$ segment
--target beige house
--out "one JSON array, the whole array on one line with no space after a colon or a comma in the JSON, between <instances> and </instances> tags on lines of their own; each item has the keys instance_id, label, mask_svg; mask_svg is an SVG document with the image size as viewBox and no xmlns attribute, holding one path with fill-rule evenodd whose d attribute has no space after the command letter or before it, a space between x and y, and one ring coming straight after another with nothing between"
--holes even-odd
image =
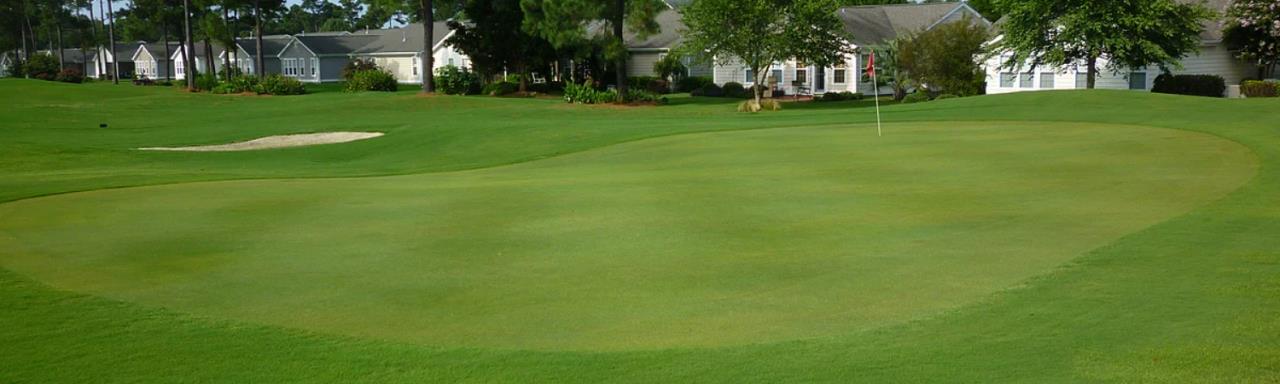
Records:
<instances>
[{"instance_id":1,"label":"beige house","mask_svg":"<svg viewBox=\"0 0 1280 384\"><path fill-rule=\"evenodd\" d=\"M434 66L429 71L423 68L422 54L424 34L424 26L420 23L413 23L401 28L381 30L380 35L368 44L354 51L350 57L373 61L379 67L392 73L400 83L421 83L424 74L431 74L436 69L451 65L462 68L471 68L470 59L445 42L455 33L445 22L434 22L433 27L433 35L430 47L434 60Z\"/></svg>"}]
</instances>

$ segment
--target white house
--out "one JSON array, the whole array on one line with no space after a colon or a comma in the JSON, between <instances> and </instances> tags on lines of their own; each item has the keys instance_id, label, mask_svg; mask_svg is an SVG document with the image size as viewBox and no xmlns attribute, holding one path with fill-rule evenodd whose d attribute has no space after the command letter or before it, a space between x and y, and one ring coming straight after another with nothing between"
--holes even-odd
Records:
<instances>
[{"instance_id":1,"label":"white house","mask_svg":"<svg viewBox=\"0 0 1280 384\"><path fill-rule=\"evenodd\" d=\"M278 55L281 65L283 75L296 78L304 82L333 82L342 80L341 73L343 67L353 60L352 55L357 50L373 42L379 38L381 31L372 33L368 31L354 34L348 32L303 34L295 36Z\"/></svg>"},{"instance_id":2,"label":"white house","mask_svg":"<svg viewBox=\"0 0 1280 384\"><path fill-rule=\"evenodd\" d=\"M770 83L775 84L786 94L813 94L818 95L828 92L859 92L867 94L888 94L893 92L889 87L877 88L861 75L869 55L863 48L882 44L905 34L929 30L937 26L953 22L967 21L989 27L991 23L964 2L945 3L884 5L843 7L836 11L845 28L853 37L853 41L847 43L857 54L845 55L844 60L828 67L817 66L794 60L786 60L774 63L771 69ZM713 82L722 86L729 82L737 82L749 87L755 85L755 75L739 61L732 60L726 66L718 63L714 66Z\"/></svg>"},{"instance_id":3,"label":"white house","mask_svg":"<svg viewBox=\"0 0 1280 384\"><path fill-rule=\"evenodd\" d=\"M1002 52L991 57L984 63L987 80L987 94L1045 90L1087 89L1087 68L1083 62L1056 68L1044 67L1033 68L1028 64L1018 68L1005 68L1005 64L1012 55L1008 52ZM1201 36L1200 52L1181 59L1181 68L1172 69L1173 74L1198 74L1217 75L1223 77L1228 85L1237 84L1246 78L1257 76L1257 68L1249 63L1238 59L1225 45L1222 39L1224 24L1220 18L1205 23L1205 29ZM1101 58L1098 64L1098 75L1094 87L1100 89L1112 89L1149 90L1153 87L1154 80L1162 71L1156 66L1126 69L1115 74L1107 66L1107 59ZM1231 0L1209 0L1204 3L1221 15L1231 3ZM989 44L998 45L1004 36L998 34ZM1200 2L1200 0L1179 0L1186 2Z\"/></svg>"},{"instance_id":4,"label":"white house","mask_svg":"<svg viewBox=\"0 0 1280 384\"><path fill-rule=\"evenodd\" d=\"M287 35L267 35L262 37L264 74L282 74L282 67L279 55L294 37ZM233 56L233 63L247 74L257 74L256 61L257 46L255 37L237 38L237 49ZM218 56L218 62L222 61L226 51Z\"/></svg>"},{"instance_id":5,"label":"white house","mask_svg":"<svg viewBox=\"0 0 1280 384\"><path fill-rule=\"evenodd\" d=\"M211 63L215 72L222 70L224 65L222 60L224 48L216 44L211 44L211 49L206 48L204 41L198 41L194 43L194 48L191 53L193 62L198 73L207 71ZM186 50L186 46L179 46L179 48L173 50L169 58L172 63L174 71L173 79L185 79L187 72L183 58L184 51ZM209 54L210 50L213 52L213 63L209 62Z\"/></svg>"},{"instance_id":6,"label":"white house","mask_svg":"<svg viewBox=\"0 0 1280 384\"><path fill-rule=\"evenodd\" d=\"M134 63L135 77L143 79L171 79L172 62L166 54L177 51L181 45L177 42L170 42L167 47L162 43L152 43L140 44L137 50L132 54L131 58Z\"/></svg>"},{"instance_id":7,"label":"white house","mask_svg":"<svg viewBox=\"0 0 1280 384\"><path fill-rule=\"evenodd\" d=\"M373 61L378 67L391 72L400 83L421 83L424 73L431 74L436 69L451 65L463 68L471 68L470 58L445 43L455 32L444 22L434 22L431 48L434 61L433 69L426 71L422 67L422 53L424 33L424 26L420 23L412 23L402 28L381 30L376 39L352 53L350 57Z\"/></svg>"},{"instance_id":8,"label":"white house","mask_svg":"<svg viewBox=\"0 0 1280 384\"><path fill-rule=\"evenodd\" d=\"M90 70L85 74L88 76L101 79L108 78L115 72L113 66L117 64L116 58L121 58L118 64L121 78L130 78L134 77L135 67L133 60L133 56L145 42L134 42L132 43L115 43L115 53L110 49L108 45L104 45L103 50L92 52L90 58Z\"/></svg>"},{"instance_id":9,"label":"white house","mask_svg":"<svg viewBox=\"0 0 1280 384\"><path fill-rule=\"evenodd\" d=\"M10 75L9 70L13 65L16 59L17 51L9 52L11 51L8 51L0 53L0 77L9 77Z\"/></svg>"}]
</instances>

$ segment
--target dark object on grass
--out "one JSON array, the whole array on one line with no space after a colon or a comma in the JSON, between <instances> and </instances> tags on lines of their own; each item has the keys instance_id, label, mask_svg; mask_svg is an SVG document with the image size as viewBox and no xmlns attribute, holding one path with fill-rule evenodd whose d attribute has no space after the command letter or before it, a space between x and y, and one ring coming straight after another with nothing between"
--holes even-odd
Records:
<instances>
[{"instance_id":1,"label":"dark object on grass","mask_svg":"<svg viewBox=\"0 0 1280 384\"><path fill-rule=\"evenodd\" d=\"M99 128L106 128L109 126L105 123L100 123L99 126Z\"/></svg>"}]
</instances>

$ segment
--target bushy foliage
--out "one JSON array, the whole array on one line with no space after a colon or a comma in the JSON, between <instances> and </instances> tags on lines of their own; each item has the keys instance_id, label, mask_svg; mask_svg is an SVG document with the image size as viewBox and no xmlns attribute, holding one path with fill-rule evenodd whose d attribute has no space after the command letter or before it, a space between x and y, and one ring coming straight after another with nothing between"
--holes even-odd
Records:
<instances>
[{"instance_id":1,"label":"bushy foliage","mask_svg":"<svg viewBox=\"0 0 1280 384\"><path fill-rule=\"evenodd\" d=\"M212 74L197 74L195 80L196 88L202 90L211 90L215 88L219 83L219 79L216 75Z\"/></svg>"},{"instance_id":2,"label":"bushy foliage","mask_svg":"<svg viewBox=\"0 0 1280 384\"><path fill-rule=\"evenodd\" d=\"M723 97L725 94L724 90L719 86L713 83L706 83L698 88L691 91L691 96L714 97Z\"/></svg>"},{"instance_id":3,"label":"bushy foliage","mask_svg":"<svg viewBox=\"0 0 1280 384\"><path fill-rule=\"evenodd\" d=\"M1163 74L1155 78L1152 90L1155 93L1160 93L1186 95L1212 97L1222 97L1226 89L1226 82L1221 76L1211 75L1179 75Z\"/></svg>"},{"instance_id":4,"label":"bushy foliage","mask_svg":"<svg viewBox=\"0 0 1280 384\"><path fill-rule=\"evenodd\" d=\"M931 101L927 92L921 91L917 91L906 96L901 102L904 104L908 104Z\"/></svg>"},{"instance_id":5,"label":"bushy foliage","mask_svg":"<svg viewBox=\"0 0 1280 384\"><path fill-rule=\"evenodd\" d=\"M345 92L359 92L370 91L393 92L398 91L398 83L394 76L390 73L382 70L374 69L353 72L350 78L346 82L344 88Z\"/></svg>"},{"instance_id":6,"label":"bushy foliage","mask_svg":"<svg viewBox=\"0 0 1280 384\"><path fill-rule=\"evenodd\" d=\"M498 81L485 85L482 89L481 94L491 96L501 96L514 93L518 90L519 84L517 83L506 81Z\"/></svg>"},{"instance_id":7,"label":"bushy foliage","mask_svg":"<svg viewBox=\"0 0 1280 384\"><path fill-rule=\"evenodd\" d=\"M663 94L670 93L670 84L666 79L650 76L628 77L628 87L646 90L646 91L658 94Z\"/></svg>"},{"instance_id":8,"label":"bushy foliage","mask_svg":"<svg viewBox=\"0 0 1280 384\"><path fill-rule=\"evenodd\" d=\"M945 92L964 96L981 94L985 89L985 73L977 60L984 52L983 44L989 39L987 29L976 24L964 22L955 22L939 26L899 42L897 61L900 70L912 83L922 85L932 92Z\"/></svg>"},{"instance_id":9,"label":"bushy foliage","mask_svg":"<svg viewBox=\"0 0 1280 384\"><path fill-rule=\"evenodd\" d=\"M1246 97L1255 98L1263 97L1265 98L1276 97L1280 96L1280 82L1271 81L1267 81L1249 80L1241 84L1241 91Z\"/></svg>"},{"instance_id":10,"label":"bushy foliage","mask_svg":"<svg viewBox=\"0 0 1280 384\"><path fill-rule=\"evenodd\" d=\"M299 95L307 93L305 87L299 80L294 78L285 76L278 74L273 74L262 80L258 87L258 93L262 94L277 95Z\"/></svg>"},{"instance_id":11,"label":"bushy foliage","mask_svg":"<svg viewBox=\"0 0 1280 384\"><path fill-rule=\"evenodd\" d=\"M749 96L745 88L741 83L733 82L729 82L724 84L722 88L723 92L723 97L740 98Z\"/></svg>"},{"instance_id":12,"label":"bushy foliage","mask_svg":"<svg viewBox=\"0 0 1280 384\"><path fill-rule=\"evenodd\" d=\"M341 71L341 75L345 81L351 81L357 73L362 72L379 70L378 66L371 60L356 59L345 64Z\"/></svg>"},{"instance_id":13,"label":"bushy foliage","mask_svg":"<svg viewBox=\"0 0 1280 384\"><path fill-rule=\"evenodd\" d=\"M827 92L817 99L818 101L827 102L834 102L852 100L861 100L865 97L862 93L858 93L845 91L843 92Z\"/></svg>"},{"instance_id":14,"label":"bushy foliage","mask_svg":"<svg viewBox=\"0 0 1280 384\"><path fill-rule=\"evenodd\" d=\"M217 94L235 94L239 93L252 92L256 93L259 82L257 76L244 75L242 74L231 78L231 80L220 83L212 88L210 92Z\"/></svg>"},{"instance_id":15,"label":"bushy foliage","mask_svg":"<svg viewBox=\"0 0 1280 384\"><path fill-rule=\"evenodd\" d=\"M543 83L528 84L528 91L533 92L546 94L555 93L562 93L566 83L558 82L548 81Z\"/></svg>"},{"instance_id":16,"label":"bushy foliage","mask_svg":"<svg viewBox=\"0 0 1280 384\"><path fill-rule=\"evenodd\" d=\"M56 76L55 80L60 82L75 83L82 83L84 80L84 76L80 69L74 68L67 68L60 71Z\"/></svg>"},{"instance_id":17,"label":"bushy foliage","mask_svg":"<svg viewBox=\"0 0 1280 384\"><path fill-rule=\"evenodd\" d=\"M658 78L666 80L681 79L687 77L688 68L683 63L678 55L668 54L654 63L653 68L654 72L658 74Z\"/></svg>"},{"instance_id":18,"label":"bushy foliage","mask_svg":"<svg viewBox=\"0 0 1280 384\"><path fill-rule=\"evenodd\" d=\"M568 103L587 104L597 104L614 103L620 101L618 93L613 90L602 91L594 88L588 83L584 82L583 84L573 84L575 83L566 84L564 91L564 98Z\"/></svg>"},{"instance_id":19,"label":"bushy foliage","mask_svg":"<svg viewBox=\"0 0 1280 384\"><path fill-rule=\"evenodd\" d=\"M629 103L662 103L663 98L660 94L641 89L633 88L627 89L623 97L623 101Z\"/></svg>"},{"instance_id":20,"label":"bushy foliage","mask_svg":"<svg viewBox=\"0 0 1280 384\"><path fill-rule=\"evenodd\" d=\"M228 79L233 79L240 76L244 76L244 71L240 68L236 66L229 67L225 67L219 70L218 73L219 78Z\"/></svg>"},{"instance_id":21,"label":"bushy foliage","mask_svg":"<svg viewBox=\"0 0 1280 384\"><path fill-rule=\"evenodd\" d=\"M714 86L714 80L710 77L706 77L701 76L697 77L686 77L682 78L678 81L677 90L680 92L692 92L709 84Z\"/></svg>"},{"instance_id":22,"label":"bushy foliage","mask_svg":"<svg viewBox=\"0 0 1280 384\"><path fill-rule=\"evenodd\" d=\"M15 59L11 61L10 65L5 69L9 76L14 77L23 77L25 72L24 71L24 63L20 60Z\"/></svg>"},{"instance_id":23,"label":"bushy foliage","mask_svg":"<svg viewBox=\"0 0 1280 384\"><path fill-rule=\"evenodd\" d=\"M1227 11L1225 21L1224 40L1229 48L1242 59L1252 61L1259 69L1259 77L1273 77L1275 68L1280 62L1280 7L1275 0L1235 0Z\"/></svg>"},{"instance_id":24,"label":"bushy foliage","mask_svg":"<svg viewBox=\"0 0 1280 384\"><path fill-rule=\"evenodd\" d=\"M932 100L939 100L950 99L959 98L960 96L952 94L946 93L937 96Z\"/></svg>"},{"instance_id":25,"label":"bushy foliage","mask_svg":"<svg viewBox=\"0 0 1280 384\"><path fill-rule=\"evenodd\" d=\"M23 67L24 73L32 78L51 81L56 80L60 70L60 66L58 60L54 56L47 54L32 54Z\"/></svg>"},{"instance_id":26,"label":"bushy foliage","mask_svg":"<svg viewBox=\"0 0 1280 384\"><path fill-rule=\"evenodd\" d=\"M452 95L460 95L477 94L481 92L480 77L476 74L464 68L450 65L437 69L434 77L437 90L445 94Z\"/></svg>"}]
</instances>

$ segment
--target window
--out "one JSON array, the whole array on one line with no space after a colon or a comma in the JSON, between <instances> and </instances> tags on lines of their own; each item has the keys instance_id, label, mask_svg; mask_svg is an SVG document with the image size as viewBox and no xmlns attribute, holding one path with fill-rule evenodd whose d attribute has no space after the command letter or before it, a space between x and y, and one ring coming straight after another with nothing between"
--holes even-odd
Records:
<instances>
[{"instance_id":1,"label":"window","mask_svg":"<svg viewBox=\"0 0 1280 384\"><path fill-rule=\"evenodd\" d=\"M1034 73L1030 72L1020 74L1020 87L1025 89L1034 88L1035 84L1034 83Z\"/></svg>"},{"instance_id":2,"label":"window","mask_svg":"<svg viewBox=\"0 0 1280 384\"><path fill-rule=\"evenodd\" d=\"M177 76L184 76L185 74L184 61L182 60L178 60L175 64L175 71Z\"/></svg>"},{"instance_id":3,"label":"window","mask_svg":"<svg viewBox=\"0 0 1280 384\"><path fill-rule=\"evenodd\" d=\"M783 84L783 70L779 68L773 68L771 72L772 81L776 82L776 84Z\"/></svg>"},{"instance_id":4,"label":"window","mask_svg":"<svg viewBox=\"0 0 1280 384\"><path fill-rule=\"evenodd\" d=\"M1075 89L1087 89L1087 82L1088 74L1079 72L1076 74Z\"/></svg>"},{"instance_id":5,"label":"window","mask_svg":"<svg viewBox=\"0 0 1280 384\"><path fill-rule=\"evenodd\" d=\"M796 81L803 83L808 83L808 67L806 63L797 61L795 72L795 77Z\"/></svg>"},{"instance_id":6,"label":"window","mask_svg":"<svg viewBox=\"0 0 1280 384\"><path fill-rule=\"evenodd\" d=\"M1045 89L1055 89L1055 74L1048 72L1041 72L1040 75L1040 88Z\"/></svg>"},{"instance_id":7,"label":"window","mask_svg":"<svg viewBox=\"0 0 1280 384\"><path fill-rule=\"evenodd\" d=\"M449 59L448 57L448 65L452 66L455 65L454 62L454 58L450 57Z\"/></svg>"},{"instance_id":8,"label":"window","mask_svg":"<svg viewBox=\"0 0 1280 384\"><path fill-rule=\"evenodd\" d=\"M833 82L836 83L841 84L846 82L847 73L846 64L842 62L837 64L834 69L833 74Z\"/></svg>"},{"instance_id":9,"label":"window","mask_svg":"<svg viewBox=\"0 0 1280 384\"><path fill-rule=\"evenodd\" d=\"M1014 73L1000 73L1000 87L1005 88L1012 88L1015 86L1014 83L1016 78Z\"/></svg>"},{"instance_id":10,"label":"window","mask_svg":"<svg viewBox=\"0 0 1280 384\"><path fill-rule=\"evenodd\" d=\"M1134 90L1146 90L1146 72L1133 72L1129 74L1129 89Z\"/></svg>"},{"instance_id":11,"label":"window","mask_svg":"<svg viewBox=\"0 0 1280 384\"><path fill-rule=\"evenodd\" d=\"M416 57L412 57L412 75L414 76L418 76L419 72L418 63L418 58Z\"/></svg>"},{"instance_id":12,"label":"window","mask_svg":"<svg viewBox=\"0 0 1280 384\"><path fill-rule=\"evenodd\" d=\"M311 59L311 66L310 73L313 78L317 75L319 64L319 60L318 58L315 58Z\"/></svg>"},{"instance_id":13,"label":"window","mask_svg":"<svg viewBox=\"0 0 1280 384\"><path fill-rule=\"evenodd\" d=\"M744 84L754 84L755 76L754 70L750 68L746 68L745 73Z\"/></svg>"}]
</instances>

